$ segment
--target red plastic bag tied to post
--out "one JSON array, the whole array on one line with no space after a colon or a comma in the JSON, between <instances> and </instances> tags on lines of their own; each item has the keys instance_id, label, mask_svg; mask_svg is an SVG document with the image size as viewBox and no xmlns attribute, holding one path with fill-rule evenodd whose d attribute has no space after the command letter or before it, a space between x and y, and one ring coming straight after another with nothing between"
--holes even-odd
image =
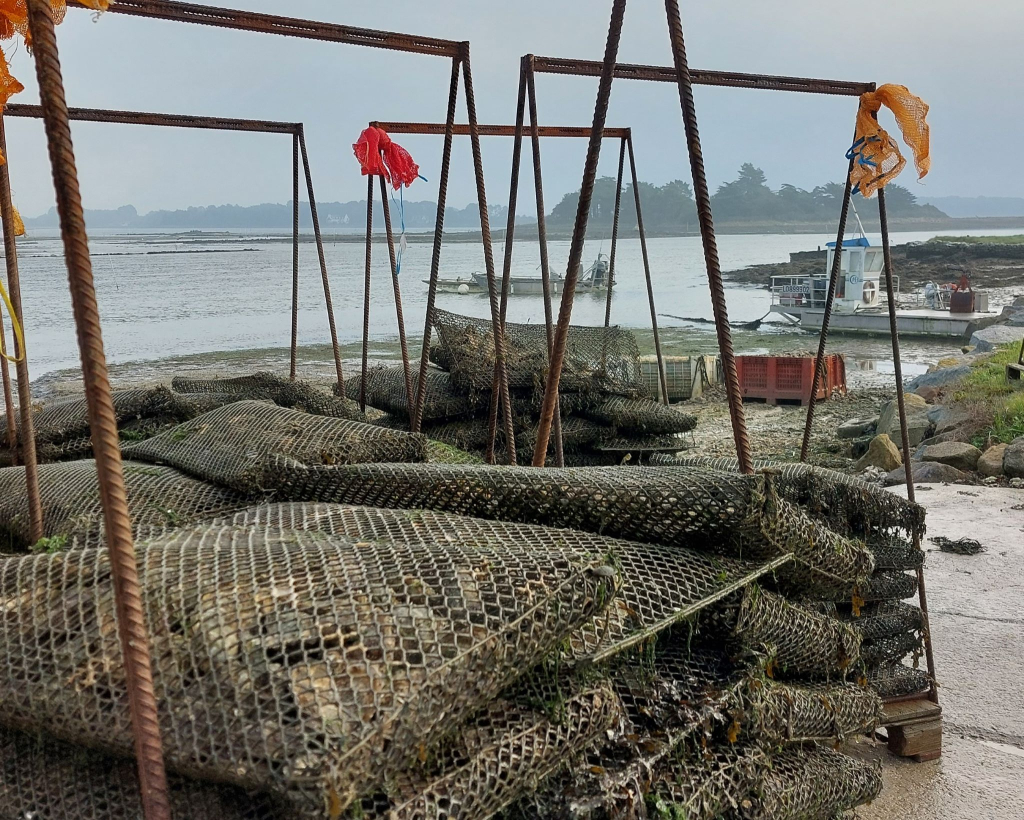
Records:
<instances>
[{"instance_id":1,"label":"red plastic bag tied to post","mask_svg":"<svg viewBox=\"0 0 1024 820\"><path fill-rule=\"evenodd\" d=\"M409 186L419 177L419 167L408 152L392 140L384 130L378 127L370 126L363 131L353 149L355 155L360 164L362 175L382 175L397 191L402 185Z\"/></svg>"}]
</instances>

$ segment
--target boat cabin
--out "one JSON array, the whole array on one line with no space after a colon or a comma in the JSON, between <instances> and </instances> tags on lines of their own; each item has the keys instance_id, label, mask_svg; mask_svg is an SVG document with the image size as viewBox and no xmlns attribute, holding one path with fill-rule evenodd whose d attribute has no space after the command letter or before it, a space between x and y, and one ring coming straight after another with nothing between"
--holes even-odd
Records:
<instances>
[{"instance_id":1,"label":"boat cabin","mask_svg":"<svg viewBox=\"0 0 1024 820\"><path fill-rule=\"evenodd\" d=\"M834 311L840 313L851 313L868 308L875 308L880 304L881 280L884 263L882 248L871 246L866 236L843 241L839 275L835 296ZM823 271L809 276L790 276L772 277L773 303L781 306L794 307L825 308L828 285L836 250L836 242L829 242L827 246L826 262Z\"/></svg>"}]
</instances>

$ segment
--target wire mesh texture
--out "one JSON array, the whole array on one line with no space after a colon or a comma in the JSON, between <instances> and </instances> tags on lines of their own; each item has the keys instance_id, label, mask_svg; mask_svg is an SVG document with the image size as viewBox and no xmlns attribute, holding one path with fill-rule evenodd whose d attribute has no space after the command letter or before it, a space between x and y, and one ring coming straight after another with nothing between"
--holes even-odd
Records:
<instances>
[{"instance_id":1,"label":"wire mesh texture","mask_svg":"<svg viewBox=\"0 0 1024 820\"><path fill-rule=\"evenodd\" d=\"M270 401L280 406L303 411L310 414L359 421L366 421L356 402L346 398L335 396L306 382L290 380L268 372L259 372L254 374L231 378L197 379L184 376L175 377L172 381L172 389L179 393L193 394L210 393L232 394L245 399Z\"/></svg>"},{"instance_id":2,"label":"wire mesh texture","mask_svg":"<svg viewBox=\"0 0 1024 820\"><path fill-rule=\"evenodd\" d=\"M600 555L616 566L621 577L619 593L599 621L579 626L564 648L567 661L599 661L618 653L691 616L777 568L781 561L760 563L711 558L689 550L632 542L584 532L543 526L485 520L426 510L407 510L325 504L297 503L264 505L239 512L229 520L232 525L327 533L360 540L390 538L407 544L452 543L484 544L497 550L510 543L528 545L539 553L551 552L583 562Z\"/></svg>"},{"instance_id":3,"label":"wire mesh texture","mask_svg":"<svg viewBox=\"0 0 1024 820\"><path fill-rule=\"evenodd\" d=\"M852 607L846 606L838 616L844 620L866 640L877 640L891 637L907 632L919 631L923 629L923 614L919 607L896 600L888 600L864 605L857 608L857 615L852 611Z\"/></svg>"},{"instance_id":4,"label":"wire mesh texture","mask_svg":"<svg viewBox=\"0 0 1024 820\"><path fill-rule=\"evenodd\" d=\"M282 456L295 464L343 464L371 461L423 461L427 457L425 436L389 430L363 422L311 414L259 401L240 401L202 415L145 441L125 446L122 451L127 458L173 466L199 478L221 484L243 492L260 493L274 486L272 461Z\"/></svg>"},{"instance_id":5,"label":"wire mesh texture","mask_svg":"<svg viewBox=\"0 0 1024 820\"><path fill-rule=\"evenodd\" d=\"M96 547L105 543L105 524L95 463L91 460L40 465L38 478L44 525L44 541L32 544L24 467L0 468L0 551L23 552L31 548L56 551L73 547L80 548ZM195 479L169 467L126 461L123 466L128 505L135 535L190 525L203 520L235 511L247 505L247 498L240 493Z\"/></svg>"},{"instance_id":6,"label":"wire mesh texture","mask_svg":"<svg viewBox=\"0 0 1024 820\"><path fill-rule=\"evenodd\" d=\"M373 464L330 467L307 467L281 462L273 468L275 482L271 488L281 500L312 500L399 508L432 509L491 519L546 524L669 546L685 546L714 553L758 560L792 553L796 560L784 571L808 585L815 585L841 598L850 594L871 572L874 562L863 544L841 537L807 517L796 505L774 498L769 477L666 468L597 467L536 470L517 467Z\"/></svg>"},{"instance_id":7,"label":"wire mesh texture","mask_svg":"<svg viewBox=\"0 0 1024 820\"><path fill-rule=\"evenodd\" d=\"M221 394L187 395L177 394L165 387L119 389L112 391L115 415L121 438L128 441L146 438L167 427L187 420L235 399ZM39 463L89 458L93 451L85 397L71 397L47 403L33 412L33 422ZM0 437L0 466L9 466L9 445L5 421L0 421L3 427Z\"/></svg>"},{"instance_id":8,"label":"wire mesh texture","mask_svg":"<svg viewBox=\"0 0 1024 820\"><path fill-rule=\"evenodd\" d=\"M580 410L582 415L604 425L612 427L624 434L647 434L660 435L689 432L697 426L696 416L678 411L664 405L645 400L613 396L599 403Z\"/></svg>"},{"instance_id":9,"label":"wire mesh texture","mask_svg":"<svg viewBox=\"0 0 1024 820\"><path fill-rule=\"evenodd\" d=\"M144 815L135 762L128 758L115 757L57 741L40 734L0 729L0 820L137 820ZM284 810L269 797L249 794L235 787L206 784L173 777L169 781L173 817L185 820L289 820Z\"/></svg>"},{"instance_id":10,"label":"wire mesh texture","mask_svg":"<svg viewBox=\"0 0 1024 820\"><path fill-rule=\"evenodd\" d=\"M559 389L568 393L610 392L630 396L643 396L644 388L636 340L632 333L617 327L593 327L573 326L569 332ZM492 384L495 362L493 333L488 322L436 309L432 317L438 340L430 352L431 360L451 373L453 382L463 388L489 394ZM547 371L548 345L544 326L508 322L504 325L506 366L510 388L523 388L544 392L543 374Z\"/></svg>"},{"instance_id":11,"label":"wire mesh texture","mask_svg":"<svg viewBox=\"0 0 1024 820\"><path fill-rule=\"evenodd\" d=\"M888 700L911 696L926 692L931 688L932 682L930 677L926 671L909 667L901 663L896 663L876 667L868 671L867 676L868 685L877 692L883 700Z\"/></svg>"},{"instance_id":12,"label":"wire mesh texture","mask_svg":"<svg viewBox=\"0 0 1024 820\"><path fill-rule=\"evenodd\" d=\"M499 548L467 543L406 544L392 540L358 540L318 533L235 526L175 532L137 545L137 552L150 636L165 755L169 768L178 774L277 793L303 812L330 812L379 787L457 728L463 720L563 642L568 633L598 615L615 594L616 573L599 559L584 562L534 545L505 543ZM117 754L131 754L132 740L124 676L114 622L108 557L104 551L80 550L62 554L12 558L0 563L0 594L6 617L0 627L0 722L15 730L51 732L57 738Z\"/></svg>"},{"instance_id":13,"label":"wire mesh texture","mask_svg":"<svg viewBox=\"0 0 1024 820\"><path fill-rule=\"evenodd\" d=\"M474 414L486 408L490 395L479 394L475 396L455 387L450 373L430 367L426 372L427 387L423 418L424 423L456 419ZM367 404L405 420L407 427L410 416L403 367L382 365L368 370L365 385L365 398ZM345 396L354 401L359 401L363 381L361 373L347 379L345 385ZM411 379L415 398L418 382L418 373L413 373Z\"/></svg>"},{"instance_id":14,"label":"wire mesh texture","mask_svg":"<svg viewBox=\"0 0 1024 820\"><path fill-rule=\"evenodd\" d=\"M869 533L901 531L907 535L923 535L925 528L925 512L923 507L848 474L806 464L785 463L768 460L754 460L755 469L770 471L774 476L774 485L781 496L803 507L808 513L820 518L839 532L866 537ZM651 465L695 467L728 472L738 472L737 459L683 455L652 457Z\"/></svg>"}]
</instances>

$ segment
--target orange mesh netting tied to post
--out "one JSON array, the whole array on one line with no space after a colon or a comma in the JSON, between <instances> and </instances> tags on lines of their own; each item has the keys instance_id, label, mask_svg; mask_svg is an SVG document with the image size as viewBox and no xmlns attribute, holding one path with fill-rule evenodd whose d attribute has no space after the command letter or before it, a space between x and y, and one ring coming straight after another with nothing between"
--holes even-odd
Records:
<instances>
[{"instance_id":1,"label":"orange mesh netting tied to post","mask_svg":"<svg viewBox=\"0 0 1024 820\"><path fill-rule=\"evenodd\" d=\"M361 133L357 142L353 146L354 153L360 164L363 175L382 175L397 190L403 186L408 187L419 177L419 167L408 152L392 140L384 130L378 127L370 126Z\"/></svg>"},{"instance_id":2,"label":"orange mesh netting tied to post","mask_svg":"<svg viewBox=\"0 0 1024 820\"><path fill-rule=\"evenodd\" d=\"M926 121L929 106L902 85L886 84L873 91L861 95L856 127L856 137L846 158L854 160L851 176L854 186L853 190L868 198L902 172L906 163L897 143L879 124L876 116L882 105L892 110L905 141L912 149L919 179L924 177L930 169L930 144L929 127Z\"/></svg>"}]
</instances>

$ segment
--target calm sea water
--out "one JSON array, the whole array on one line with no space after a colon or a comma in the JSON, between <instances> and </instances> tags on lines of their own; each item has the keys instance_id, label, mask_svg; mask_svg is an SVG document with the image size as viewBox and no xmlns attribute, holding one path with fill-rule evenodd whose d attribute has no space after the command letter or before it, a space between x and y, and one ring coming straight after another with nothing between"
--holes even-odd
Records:
<instances>
[{"instance_id":1,"label":"calm sea water","mask_svg":"<svg viewBox=\"0 0 1024 820\"><path fill-rule=\"evenodd\" d=\"M198 354L287 347L290 329L291 244L265 241L266 237L208 235L131 237L94 235L90 243L108 358L112 363L143 362ZM60 240L41 231L18 242L32 377L78 366L78 355ZM712 318L700 239L693 237L648 240L658 312L681 316ZM341 341L357 341L361 335L364 250L362 243L328 243L326 254ZM814 249L835 237L807 234L720 236L718 245L724 271L755 264L788 261L789 252ZM612 312L613 322L636 329L650 328L650 319L638 239L620 240ZM303 346L323 345L329 340L319 268L313 243L302 243L299 338ZM412 341L422 333L431 243L411 243L404 256L401 277L406 316ZM385 244L374 243L371 334L378 342L395 338L397 329ZM812 347L813 337L779 325L762 327L760 333L736 332L739 351ZM713 329L662 317L660 323L678 354L714 349ZM479 243L450 242L442 248L442 276L464 276L485 267ZM761 289L733 286L726 289L731 320L755 320L768 312L769 294ZM891 374L891 353L886 364L885 343L857 339L837 341L837 347L863 360L852 369ZM912 374L955 348L954 340L938 343L910 342L905 356ZM480 317L489 316L486 296L441 295L437 299L441 308ZM572 321L581 324L601 324L604 316L604 295L580 295L576 300ZM543 322L541 298L525 296L510 299L509 320L521 322ZM531 275L539 268L537 243L515 243L514 272ZM552 269L565 271L568 241L550 242ZM608 242L587 242L584 266L608 248ZM893 234L893 243L926 240L931 233ZM498 243L493 252L500 272L503 247Z\"/></svg>"}]
</instances>

